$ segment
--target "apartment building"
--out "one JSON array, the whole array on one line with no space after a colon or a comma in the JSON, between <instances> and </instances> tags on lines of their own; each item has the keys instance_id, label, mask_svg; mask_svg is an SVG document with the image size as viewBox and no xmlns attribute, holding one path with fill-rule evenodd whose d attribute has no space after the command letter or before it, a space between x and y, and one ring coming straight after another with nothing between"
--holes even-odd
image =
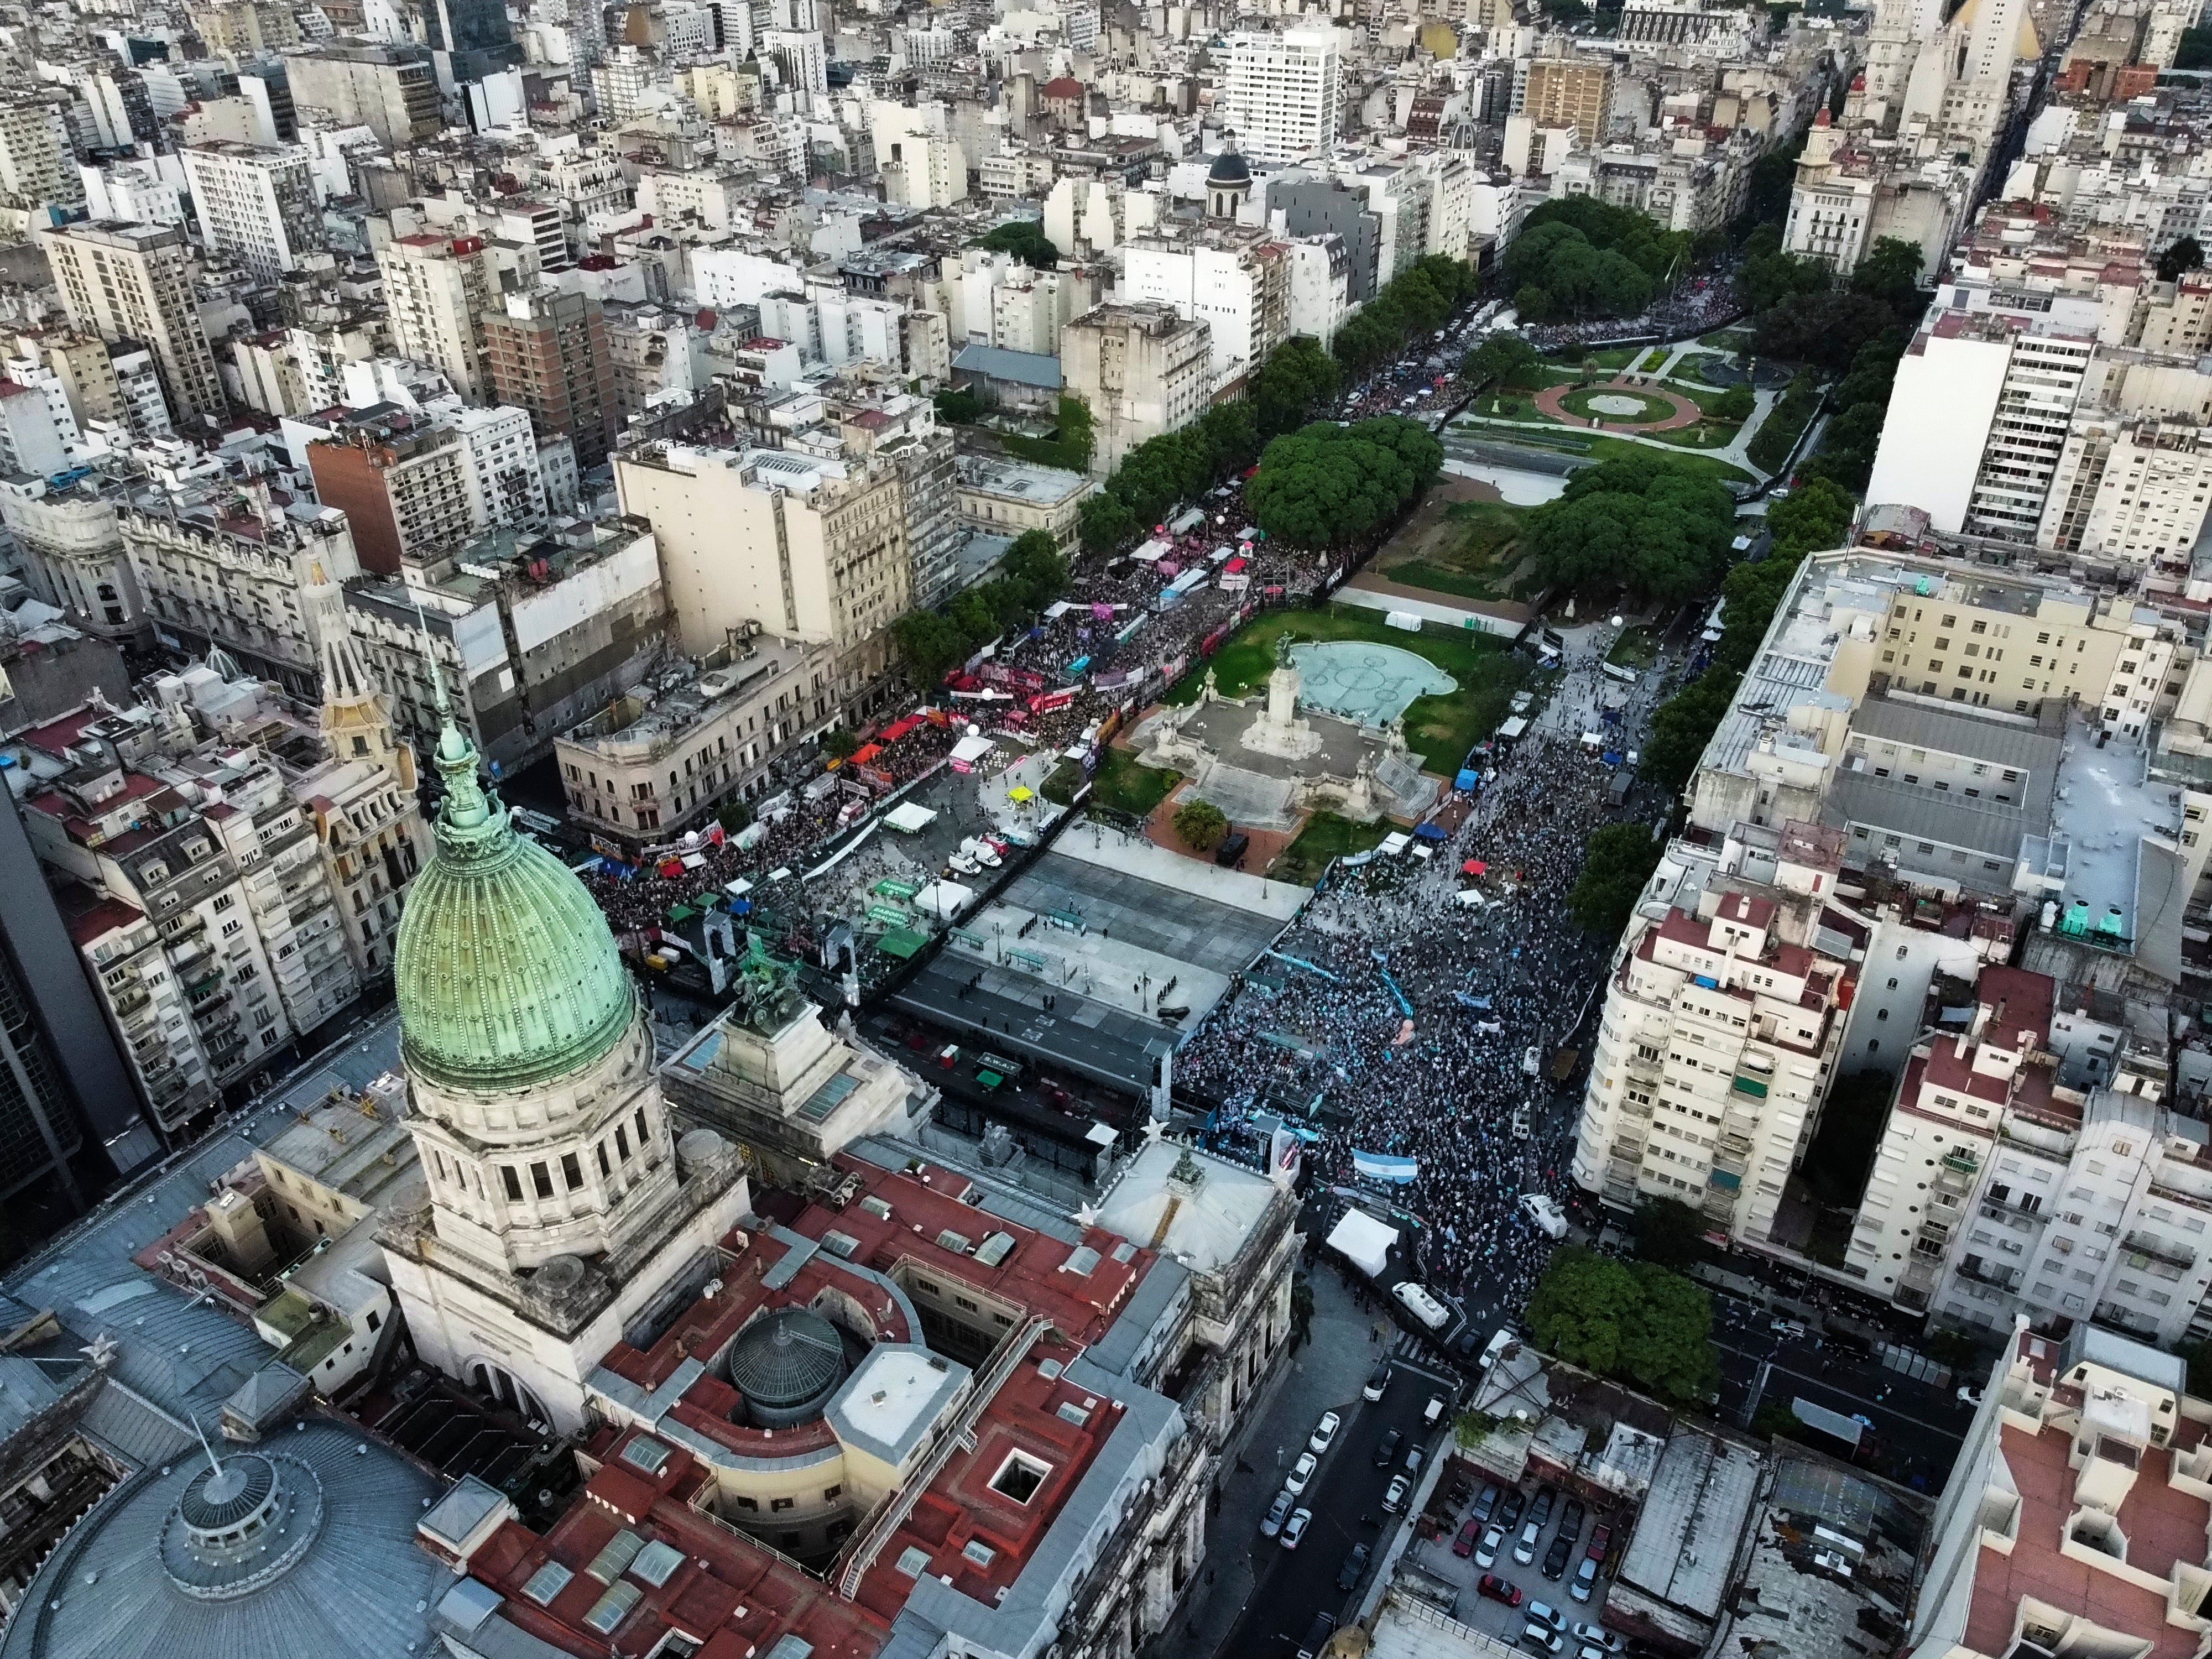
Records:
<instances>
[{"instance_id":1,"label":"apartment building","mask_svg":"<svg viewBox=\"0 0 2212 1659\"><path fill-rule=\"evenodd\" d=\"M0 103L0 207L15 215L27 226L46 204L66 205L83 203L86 192L60 125L60 113L51 97L18 96Z\"/></svg>"},{"instance_id":2,"label":"apartment building","mask_svg":"<svg viewBox=\"0 0 2212 1659\"><path fill-rule=\"evenodd\" d=\"M1826 913L1840 864L1842 837L1815 824L1784 825L1772 883L1714 884L1703 890L1692 910L1669 905L1662 917L1632 921L1601 1012L1572 1166L1577 1182L1611 1203L1630 1207L1644 1197L1671 1197L1697 1208L1714 1229L1756 1243L1768 1240L1788 1178L1810 1140L1841 1042L1854 972L1850 944Z\"/></svg>"},{"instance_id":3,"label":"apartment building","mask_svg":"<svg viewBox=\"0 0 2212 1659\"><path fill-rule=\"evenodd\" d=\"M1614 92L1614 68L1610 60L1538 58L1528 63L1518 113L1530 118L1538 129L1573 128L1585 145L1597 145L1607 137Z\"/></svg>"},{"instance_id":4,"label":"apartment building","mask_svg":"<svg viewBox=\"0 0 2212 1659\"><path fill-rule=\"evenodd\" d=\"M709 659L706 672L650 702L625 696L556 741L555 749L568 815L590 830L629 848L664 843L708 820L726 801L753 799L768 788L771 763L820 729L834 713L830 689L834 662L823 647L758 635Z\"/></svg>"},{"instance_id":5,"label":"apartment building","mask_svg":"<svg viewBox=\"0 0 2212 1659\"><path fill-rule=\"evenodd\" d=\"M506 295L504 307L483 319L490 397L526 411L540 438L567 435L574 444L578 466L586 471L603 464L611 448L618 424L615 380L605 319L597 301L582 294L537 289Z\"/></svg>"},{"instance_id":6,"label":"apartment building","mask_svg":"<svg viewBox=\"0 0 2212 1659\"><path fill-rule=\"evenodd\" d=\"M133 340L151 352L170 415L218 422L228 415L228 402L198 312L188 245L179 228L93 221L69 225L40 234L70 324L110 342Z\"/></svg>"},{"instance_id":7,"label":"apartment building","mask_svg":"<svg viewBox=\"0 0 2212 1659\"><path fill-rule=\"evenodd\" d=\"M1208 326L1214 390L1218 391L1254 371L1288 332L1291 265L1285 245L1261 230L1212 223L1173 237L1146 237L1128 244L1121 290L1127 302L1169 304L1185 319L1203 322Z\"/></svg>"},{"instance_id":8,"label":"apartment building","mask_svg":"<svg viewBox=\"0 0 2212 1659\"><path fill-rule=\"evenodd\" d=\"M2164 562L2185 562L2203 526L2212 484L2212 442L2202 424L2193 420L2118 416L2076 417L2055 467L2037 535L2038 544L2138 571Z\"/></svg>"},{"instance_id":9,"label":"apartment building","mask_svg":"<svg viewBox=\"0 0 2212 1659\"><path fill-rule=\"evenodd\" d=\"M1343 95L1342 70L1336 33L1333 27L1307 27L1273 33L1237 32L1228 40L1218 106L1244 152L1267 162L1282 162L1324 151L1337 137Z\"/></svg>"},{"instance_id":10,"label":"apartment building","mask_svg":"<svg viewBox=\"0 0 2212 1659\"><path fill-rule=\"evenodd\" d=\"M1084 401L1092 414L1094 445L1091 470L1094 478L1109 476L1128 453L1150 439L1186 426L1206 410L1212 398L1213 355L1209 323L1187 319L1170 304L1154 303L1102 306L1070 322L1062 331L1060 357L1066 392Z\"/></svg>"},{"instance_id":11,"label":"apartment building","mask_svg":"<svg viewBox=\"0 0 2212 1659\"><path fill-rule=\"evenodd\" d=\"M337 126L367 126L386 149L403 149L435 137L442 129L437 79L428 48L356 40L326 41L309 50L287 54L286 64L295 101L301 107L325 112Z\"/></svg>"},{"instance_id":12,"label":"apartment building","mask_svg":"<svg viewBox=\"0 0 2212 1659\"><path fill-rule=\"evenodd\" d=\"M501 304L500 263L483 237L426 230L390 236L375 246L393 346L399 355L437 367L465 401L490 401L485 324Z\"/></svg>"},{"instance_id":13,"label":"apartment building","mask_svg":"<svg viewBox=\"0 0 2212 1659\"><path fill-rule=\"evenodd\" d=\"M439 420L459 435L463 449L465 483L472 528L477 530L544 522L550 510L539 444L528 414L520 408L503 405L489 408L465 406L445 411Z\"/></svg>"},{"instance_id":14,"label":"apartment building","mask_svg":"<svg viewBox=\"0 0 2212 1659\"><path fill-rule=\"evenodd\" d=\"M832 720L857 725L885 700L895 658L889 628L912 606L913 568L904 483L898 469L878 459L834 459L795 449L730 452L666 444L617 455L614 477L623 509L651 521L659 534L672 611L687 653L704 657L752 623L781 635L826 642L834 654Z\"/></svg>"},{"instance_id":15,"label":"apartment building","mask_svg":"<svg viewBox=\"0 0 2212 1659\"><path fill-rule=\"evenodd\" d=\"M634 516L566 522L550 533L497 530L462 544L440 559L398 577L370 575L345 584L347 616L358 652L399 734L420 753L436 744L441 728L430 669L434 657L450 696L455 722L487 759L507 773L548 756L556 739L667 665L669 617L653 526Z\"/></svg>"},{"instance_id":16,"label":"apartment building","mask_svg":"<svg viewBox=\"0 0 2212 1659\"><path fill-rule=\"evenodd\" d=\"M298 501L280 507L224 488L185 496L145 491L118 510L118 526L135 578L154 629L193 655L219 645L252 671L306 699L319 696L319 663L301 605L301 590L313 562L342 580L360 573L354 538L346 514L331 507Z\"/></svg>"},{"instance_id":17,"label":"apartment building","mask_svg":"<svg viewBox=\"0 0 2212 1659\"><path fill-rule=\"evenodd\" d=\"M2167 1043L2161 1013L2146 1005L2114 1051L2103 1084L2070 1088L2051 1039L2057 988L2046 976L1995 967L1982 972L1972 1019L1960 1030L1945 1023L1914 1048L1859 1212L1846 1268L1911 1310L1969 1331L2006 1330L2018 1316L2045 1330L2088 1322L2163 1346L2203 1333L2203 1300L2212 1279L2203 1238L2212 1211L2212 1154L2206 1152L2201 1123L2169 1110ZM1903 1203L1907 1190L1917 1197L1931 1169L1917 1212Z\"/></svg>"},{"instance_id":18,"label":"apartment building","mask_svg":"<svg viewBox=\"0 0 2212 1659\"><path fill-rule=\"evenodd\" d=\"M1927 593L1900 589L1887 596L1876 665L1899 690L2017 714L2033 714L2044 698L2094 702L2110 684L2128 635L2130 607L2069 585L1960 574L1948 575Z\"/></svg>"},{"instance_id":19,"label":"apartment building","mask_svg":"<svg viewBox=\"0 0 2212 1659\"><path fill-rule=\"evenodd\" d=\"M305 149L296 146L277 147L234 142L187 145L180 154L209 252L237 261L263 281L274 281L296 266L303 252L324 246L321 215Z\"/></svg>"},{"instance_id":20,"label":"apartment building","mask_svg":"<svg viewBox=\"0 0 2212 1659\"><path fill-rule=\"evenodd\" d=\"M482 514L471 495L475 451L458 430L443 423L424 423L403 412L380 406L346 419L330 437L312 441L307 450L318 496L327 507L341 511L349 524L362 568L386 575L448 556L475 534Z\"/></svg>"},{"instance_id":21,"label":"apartment building","mask_svg":"<svg viewBox=\"0 0 2212 1659\"><path fill-rule=\"evenodd\" d=\"M128 422L128 411L109 343L93 335L56 328L22 331L14 337L12 352L0 364L10 379L40 390L52 405L58 430L82 433L94 421ZM167 431L165 411L161 431L143 435L161 435Z\"/></svg>"},{"instance_id":22,"label":"apartment building","mask_svg":"<svg viewBox=\"0 0 2212 1659\"><path fill-rule=\"evenodd\" d=\"M2208 1455L2200 1440L2201 1401L2189 1398L2183 1359L2094 1324L2080 1323L2061 1341L2016 1325L2008 1337L1943 1490L1929 1535L1929 1570L1916 1601L1902 1620L1901 1659L2000 1659L2028 1645L2042 1651L2134 1650L2168 1658L2189 1650L2197 1640L2195 1586L2205 1577Z\"/></svg>"}]
</instances>

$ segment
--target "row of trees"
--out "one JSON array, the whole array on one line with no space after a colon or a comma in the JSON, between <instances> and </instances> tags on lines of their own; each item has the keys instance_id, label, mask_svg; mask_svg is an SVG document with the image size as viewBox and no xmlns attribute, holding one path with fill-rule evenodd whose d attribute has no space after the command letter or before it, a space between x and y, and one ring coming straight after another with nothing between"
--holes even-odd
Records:
<instances>
[{"instance_id":1,"label":"row of trees","mask_svg":"<svg viewBox=\"0 0 2212 1659\"><path fill-rule=\"evenodd\" d=\"M1655 710L1643 761L1644 770L1671 792L1686 784L1735 694L1798 566L1808 552L1838 546L1848 531L1854 507L1851 498L1827 479L1814 479L1770 507L1766 522L1774 539L1766 556L1755 562L1740 563L1729 572L1723 585L1723 635L1700 677Z\"/></svg>"},{"instance_id":2,"label":"row of trees","mask_svg":"<svg viewBox=\"0 0 2212 1659\"><path fill-rule=\"evenodd\" d=\"M1824 477L1854 493L1863 492L1869 479L1899 362L1912 337L1910 328L1893 325L1860 348L1847 374L1837 384L1831 401L1832 412L1824 429L1820 451L1800 466L1799 478Z\"/></svg>"},{"instance_id":3,"label":"row of trees","mask_svg":"<svg viewBox=\"0 0 2212 1659\"><path fill-rule=\"evenodd\" d=\"M1746 457L1764 472L1772 474L1784 466L1820 402L1819 379L1811 369L1801 369L1747 446Z\"/></svg>"},{"instance_id":4,"label":"row of trees","mask_svg":"<svg viewBox=\"0 0 2212 1659\"><path fill-rule=\"evenodd\" d=\"M1001 560L998 576L963 591L941 611L915 611L893 625L893 636L915 684L926 691L940 684L945 674L1000 634L1028 624L1066 591L1068 563L1048 533L1033 529L1017 538Z\"/></svg>"},{"instance_id":5,"label":"row of trees","mask_svg":"<svg viewBox=\"0 0 2212 1659\"><path fill-rule=\"evenodd\" d=\"M1441 328L1460 305L1480 293L1482 278L1473 264L1443 255L1427 255L1395 276L1338 329L1331 347L1338 362L1356 379L1401 354L1409 343Z\"/></svg>"},{"instance_id":6,"label":"row of trees","mask_svg":"<svg viewBox=\"0 0 2212 1659\"><path fill-rule=\"evenodd\" d=\"M1645 310L1672 270L1692 258L1694 240L1686 233L1661 231L1646 216L1588 196L1545 201L1530 212L1522 229L1500 260L1500 278L1523 323L1566 321L1587 316L1632 315Z\"/></svg>"},{"instance_id":7,"label":"row of trees","mask_svg":"<svg viewBox=\"0 0 2212 1659\"><path fill-rule=\"evenodd\" d=\"M1625 927L1637 900L1658 863L1662 848L1644 823L1607 824L1595 831L1586 842L1584 864L1566 900L1568 912L1580 927L1607 939L1616 937Z\"/></svg>"},{"instance_id":8,"label":"row of trees","mask_svg":"<svg viewBox=\"0 0 2212 1659\"><path fill-rule=\"evenodd\" d=\"M1521 542L1544 581L1576 590L1624 590L1637 598L1678 605L1705 591L1723 568L1733 538L1735 502L1727 489L1711 476L1656 449L1639 452L1576 471L1562 495L1530 511L1523 524Z\"/></svg>"},{"instance_id":9,"label":"row of trees","mask_svg":"<svg viewBox=\"0 0 2212 1659\"><path fill-rule=\"evenodd\" d=\"M1079 534L1083 550L1096 556L1109 554L1129 544L1177 502L1196 495L1222 478L1252 465L1267 440L1303 428L1322 410L1333 407L1344 385L1344 369L1313 337L1299 335L1277 348L1255 376L1250 398L1244 402L1217 405L1192 425L1149 441L1131 452L1100 489L1081 504Z\"/></svg>"},{"instance_id":10,"label":"row of trees","mask_svg":"<svg viewBox=\"0 0 2212 1659\"><path fill-rule=\"evenodd\" d=\"M1428 488L1441 471L1443 456L1441 442L1420 421L1389 415L1344 426L1320 421L1270 442L1246 491L1246 507L1257 525L1277 542L1298 547L1336 548L1356 543L1383 526Z\"/></svg>"},{"instance_id":11,"label":"row of trees","mask_svg":"<svg viewBox=\"0 0 2212 1659\"><path fill-rule=\"evenodd\" d=\"M1530 1338L1541 1352L1596 1374L1629 1382L1666 1400L1686 1403L1705 1402L1718 1387L1719 1366L1711 1340L1712 1313L1710 1295L1687 1278L1649 1262L1624 1262L1577 1246L1556 1249L1527 1307L1525 1321Z\"/></svg>"}]
</instances>

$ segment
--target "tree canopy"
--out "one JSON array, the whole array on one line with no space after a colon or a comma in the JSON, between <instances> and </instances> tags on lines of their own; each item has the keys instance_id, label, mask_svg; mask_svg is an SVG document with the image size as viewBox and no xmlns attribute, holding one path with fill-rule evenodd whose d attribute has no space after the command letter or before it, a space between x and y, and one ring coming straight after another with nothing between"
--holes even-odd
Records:
<instances>
[{"instance_id":1,"label":"tree canopy","mask_svg":"<svg viewBox=\"0 0 2212 1659\"><path fill-rule=\"evenodd\" d=\"M999 634L1029 622L1065 591L1068 563L1049 533L1032 529L1016 539L1000 560L998 576L961 592L943 611L914 611L893 625L892 634L911 678L925 692L941 684L946 673Z\"/></svg>"},{"instance_id":2,"label":"tree canopy","mask_svg":"<svg viewBox=\"0 0 2212 1659\"><path fill-rule=\"evenodd\" d=\"M1558 1249L1528 1304L1525 1318L1530 1337L1541 1351L1585 1370L1630 1382L1668 1400L1701 1402L1718 1386L1718 1364L1711 1342L1711 1297L1691 1280L1650 1262L1625 1263L1577 1246Z\"/></svg>"},{"instance_id":3,"label":"tree canopy","mask_svg":"<svg viewBox=\"0 0 2212 1659\"><path fill-rule=\"evenodd\" d=\"M1301 335L1285 341L1266 361L1254 380L1252 400L1257 428L1263 440L1296 430L1331 406L1343 386L1344 369L1312 337Z\"/></svg>"},{"instance_id":4,"label":"tree canopy","mask_svg":"<svg viewBox=\"0 0 2212 1659\"><path fill-rule=\"evenodd\" d=\"M1645 310L1671 271L1691 257L1693 239L1686 233L1661 231L1646 216L1590 197L1576 197L1542 202L1528 214L1522 230L1498 263L1501 284L1514 294L1522 321L1544 323L1594 315L1630 315Z\"/></svg>"},{"instance_id":5,"label":"tree canopy","mask_svg":"<svg viewBox=\"0 0 2212 1659\"><path fill-rule=\"evenodd\" d=\"M1546 580L1574 589L1620 590L1670 604L1682 603L1705 590L1720 568L1732 538L1735 504L1727 489L1710 477L1656 451L1612 459L1577 471L1561 496L1533 510L1524 522L1521 539Z\"/></svg>"},{"instance_id":6,"label":"tree canopy","mask_svg":"<svg viewBox=\"0 0 2212 1659\"><path fill-rule=\"evenodd\" d=\"M1261 455L1259 471L1248 487L1245 500L1255 523L1276 541L1299 547L1340 547L1379 530L1431 483L1442 467L1443 447L1420 422L1390 415L1345 427L1322 421L1272 441Z\"/></svg>"},{"instance_id":7,"label":"tree canopy","mask_svg":"<svg viewBox=\"0 0 2212 1659\"><path fill-rule=\"evenodd\" d=\"M1229 821L1218 807L1202 799L1193 798L1177 807L1171 820L1176 832L1189 847L1199 851L1208 851L1219 845L1228 833Z\"/></svg>"},{"instance_id":8,"label":"tree canopy","mask_svg":"<svg viewBox=\"0 0 2212 1659\"><path fill-rule=\"evenodd\" d=\"M1570 914L1581 927L1609 938L1620 933L1660 858L1660 848L1644 823L1620 823L1598 828L1586 841L1584 864L1566 902Z\"/></svg>"},{"instance_id":9,"label":"tree canopy","mask_svg":"<svg viewBox=\"0 0 2212 1659\"><path fill-rule=\"evenodd\" d=\"M1501 331L1492 334L1464 356L1460 377L1472 387L1494 383L1504 388L1520 379L1541 361L1540 355L1526 339L1517 334Z\"/></svg>"},{"instance_id":10,"label":"tree canopy","mask_svg":"<svg viewBox=\"0 0 2212 1659\"><path fill-rule=\"evenodd\" d=\"M1438 330L1459 304L1480 291L1482 278L1471 264L1443 255L1427 255L1394 278L1337 330L1330 349L1346 371L1358 377L1401 353L1416 337Z\"/></svg>"},{"instance_id":11,"label":"tree canopy","mask_svg":"<svg viewBox=\"0 0 2212 1659\"><path fill-rule=\"evenodd\" d=\"M1059 252L1046 235L1039 222L1018 218L1001 224L975 240L975 246L994 251L1012 253L1032 269L1048 270L1056 268Z\"/></svg>"},{"instance_id":12,"label":"tree canopy","mask_svg":"<svg viewBox=\"0 0 2212 1659\"><path fill-rule=\"evenodd\" d=\"M2173 282L2184 274L2203 268L2204 260L2203 250L2196 237L2185 235L2168 245L2158 256L2156 269L2160 282Z\"/></svg>"}]
</instances>

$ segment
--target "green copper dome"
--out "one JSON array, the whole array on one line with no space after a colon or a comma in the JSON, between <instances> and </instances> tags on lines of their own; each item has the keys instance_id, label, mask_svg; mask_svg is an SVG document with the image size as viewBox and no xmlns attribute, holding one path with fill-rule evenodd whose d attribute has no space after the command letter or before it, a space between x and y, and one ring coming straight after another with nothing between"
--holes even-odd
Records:
<instances>
[{"instance_id":1,"label":"green copper dome","mask_svg":"<svg viewBox=\"0 0 2212 1659\"><path fill-rule=\"evenodd\" d=\"M416 1073L437 1085L480 1091L523 1087L574 1072L605 1054L620 1041L635 1011L635 993L608 925L583 884L552 854L511 827L507 809L478 784L476 750L447 716L434 759L446 781L446 796L434 828L436 848L410 888L395 947L395 975L404 1058Z\"/></svg>"}]
</instances>

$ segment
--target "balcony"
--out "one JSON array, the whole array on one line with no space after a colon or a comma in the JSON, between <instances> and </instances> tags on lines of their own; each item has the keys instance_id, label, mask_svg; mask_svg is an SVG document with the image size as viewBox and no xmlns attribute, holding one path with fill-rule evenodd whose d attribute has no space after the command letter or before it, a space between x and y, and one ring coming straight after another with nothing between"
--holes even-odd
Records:
<instances>
[{"instance_id":1,"label":"balcony","mask_svg":"<svg viewBox=\"0 0 2212 1659\"><path fill-rule=\"evenodd\" d=\"M1980 1160L1977 1155L1964 1149L1954 1149L1945 1153L1941 1161L1942 1164L1946 1170L1962 1175L1971 1176L1978 1173L1980 1168Z\"/></svg>"},{"instance_id":2,"label":"balcony","mask_svg":"<svg viewBox=\"0 0 2212 1659\"><path fill-rule=\"evenodd\" d=\"M1662 1075L1662 1061L1638 1054L1632 1054L1626 1062L1625 1071L1630 1079L1656 1085L1660 1082Z\"/></svg>"},{"instance_id":3,"label":"balcony","mask_svg":"<svg viewBox=\"0 0 2212 1659\"><path fill-rule=\"evenodd\" d=\"M1641 1139L1632 1139L1626 1137L1620 1137L1613 1141L1608 1150L1610 1158L1634 1165L1640 1163L1644 1144Z\"/></svg>"},{"instance_id":4,"label":"balcony","mask_svg":"<svg viewBox=\"0 0 2212 1659\"><path fill-rule=\"evenodd\" d=\"M1650 1103L1624 1097L1618 1109L1623 1116L1645 1121L1650 1120L1653 1116L1654 1108Z\"/></svg>"},{"instance_id":5,"label":"balcony","mask_svg":"<svg viewBox=\"0 0 2212 1659\"><path fill-rule=\"evenodd\" d=\"M2138 1341L2156 1342L2158 1333L2157 1325L2107 1301L2100 1304L2089 1317L2092 1324L2119 1334Z\"/></svg>"},{"instance_id":6,"label":"balcony","mask_svg":"<svg viewBox=\"0 0 2212 1659\"><path fill-rule=\"evenodd\" d=\"M2136 1255L2168 1264L2186 1271L2196 1265L2196 1253L2183 1245L2173 1243L2139 1231L2130 1231L2122 1242L2122 1249Z\"/></svg>"},{"instance_id":7,"label":"balcony","mask_svg":"<svg viewBox=\"0 0 2212 1659\"><path fill-rule=\"evenodd\" d=\"M1717 1149L1713 1156L1712 1165L1716 1178L1723 1172L1739 1181L1748 1173L1748 1162L1747 1158Z\"/></svg>"},{"instance_id":8,"label":"balcony","mask_svg":"<svg viewBox=\"0 0 2212 1659\"><path fill-rule=\"evenodd\" d=\"M1739 1074L1732 1078L1731 1089L1756 1099L1765 1099L1769 1094L1769 1085L1766 1080Z\"/></svg>"},{"instance_id":9,"label":"balcony","mask_svg":"<svg viewBox=\"0 0 2212 1659\"><path fill-rule=\"evenodd\" d=\"M1916 1237L1940 1246L1948 1246L1951 1235L1951 1228L1948 1224L1923 1217L1916 1230Z\"/></svg>"},{"instance_id":10,"label":"balcony","mask_svg":"<svg viewBox=\"0 0 2212 1659\"><path fill-rule=\"evenodd\" d=\"M1986 1285L2009 1293L2016 1291L2022 1277L2021 1271L1985 1262L1977 1256L1968 1256L1961 1261L1957 1270L1960 1278Z\"/></svg>"}]
</instances>

